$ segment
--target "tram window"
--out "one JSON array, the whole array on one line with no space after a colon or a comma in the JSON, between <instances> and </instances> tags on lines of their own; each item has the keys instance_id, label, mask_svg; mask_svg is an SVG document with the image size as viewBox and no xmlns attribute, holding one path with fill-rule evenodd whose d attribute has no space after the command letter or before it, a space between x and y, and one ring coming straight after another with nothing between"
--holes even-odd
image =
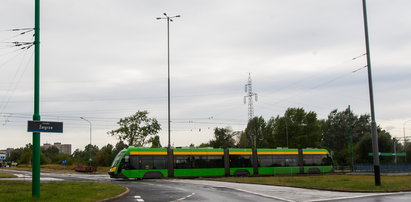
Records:
<instances>
[{"instance_id":1,"label":"tram window","mask_svg":"<svg viewBox=\"0 0 411 202\"><path fill-rule=\"evenodd\" d=\"M224 166L223 160L223 156L210 155L209 157L208 155L208 158L207 162L208 168L223 168Z\"/></svg>"},{"instance_id":2,"label":"tram window","mask_svg":"<svg viewBox=\"0 0 411 202\"><path fill-rule=\"evenodd\" d=\"M139 164L138 157L136 156L130 156L129 160L129 164L127 168L128 169L137 169L139 168Z\"/></svg>"},{"instance_id":3,"label":"tram window","mask_svg":"<svg viewBox=\"0 0 411 202\"><path fill-rule=\"evenodd\" d=\"M313 155L313 166L320 166L322 163L322 156L324 155Z\"/></svg>"},{"instance_id":4,"label":"tram window","mask_svg":"<svg viewBox=\"0 0 411 202\"><path fill-rule=\"evenodd\" d=\"M194 160L192 164L192 168L207 168L207 156L192 156L192 157Z\"/></svg>"},{"instance_id":5,"label":"tram window","mask_svg":"<svg viewBox=\"0 0 411 202\"><path fill-rule=\"evenodd\" d=\"M153 159L153 169L166 169L166 157L164 156L154 156Z\"/></svg>"},{"instance_id":6,"label":"tram window","mask_svg":"<svg viewBox=\"0 0 411 202\"><path fill-rule=\"evenodd\" d=\"M153 169L153 160L152 156L140 156L139 161L140 159L140 164L139 169Z\"/></svg>"},{"instance_id":7,"label":"tram window","mask_svg":"<svg viewBox=\"0 0 411 202\"><path fill-rule=\"evenodd\" d=\"M285 166L291 167L292 166L298 166L298 159L296 155L285 155Z\"/></svg>"},{"instance_id":8,"label":"tram window","mask_svg":"<svg viewBox=\"0 0 411 202\"><path fill-rule=\"evenodd\" d=\"M230 155L229 160L230 158L230 167L234 168L239 167L252 167L251 158L251 156L247 155Z\"/></svg>"},{"instance_id":9,"label":"tram window","mask_svg":"<svg viewBox=\"0 0 411 202\"><path fill-rule=\"evenodd\" d=\"M178 169L182 169L191 168L190 160L190 156L174 156L175 160L175 168Z\"/></svg>"},{"instance_id":10,"label":"tram window","mask_svg":"<svg viewBox=\"0 0 411 202\"><path fill-rule=\"evenodd\" d=\"M312 166L313 164L313 159L312 155L304 155L303 158L304 162L303 165L306 166Z\"/></svg>"},{"instance_id":11,"label":"tram window","mask_svg":"<svg viewBox=\"0 0 411 202\"><path fill-rule=\"evenodd\" d=\"M273 164L272 162L273 167L280 167L285 166L285 159L284 155L274 155L273 158Z\"/></svg>"},{"instance_id":12,"label":"tram window","mask_svg":"<svg viewBox=\"0 0 411 202\"><path fill-rule=\"evenodd\" d=\"M259 162L259 167L272 167L273 165L273 159L271 155L260 155L258 156Z\"/></svg>"}]
</instances>

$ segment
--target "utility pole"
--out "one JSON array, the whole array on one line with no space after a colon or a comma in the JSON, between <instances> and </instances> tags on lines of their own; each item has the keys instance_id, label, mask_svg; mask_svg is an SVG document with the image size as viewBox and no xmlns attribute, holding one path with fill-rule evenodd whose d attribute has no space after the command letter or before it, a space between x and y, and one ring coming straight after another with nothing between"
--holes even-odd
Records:
<instances>
[{"instance_id":1,"label":"utility pole","mask_svg":"<svg viewBox=\"0 0 411 202\"><path fill-rule=\"evenodd\" d=\"M250 121L254 116L253 98L254 97L256 102L257 100L258 102L258 95L252 91L252 84L251 75L249 72L249 76L247 84L245 84L245 91L247 94L248 95L244 96L244 104L246 104L246 100L248 97L248 121ZM253 134L253 147L255 150L256 146L256 134Z\"/></svg>"},{"instance_id":2,"label":"utility pole","mask_svg":"<svg viewBox=\"0 0 411 202\"><path fill-rule=\"evenodd\" d=\"M251 75L249 72L249 76L247 84L245 84L245 91L247 94L248 95L244 96L244 104L246 104L246 100L248 97L248 124L252 120L254 116L253 98L254 96L256 102L258 99L257 93L254 93L252 89L252 84ZM250 132L254 133L252 134L251 134L253 139L252 152L253 172L254 174L258 174L258 170L257 163L258 165L257 152L257 137L256 139L257 133L261 133L260 127L258 130L251 130Z\"/></svg>"},{"instance_id":3,"label":"utility pole","mask_svg":"<svg viewBox=\"0 0 411 202\"><path fill-rule=\"evenodd\" d=\"M381 183L380 170L379 153L378 144L378 138L376 122L375 115L374 106L373 89L372 78L371 65L371 61L369 43L368 24L367 17L366 0L362 0L363 6L363 10L364 26L365 36L366 48L367 64L368 72L369 94L370 98L371 118L371 131L372 137L373 159L374 169L375 185L380 187Z\"/></svg>"},{"instance_id":4,"label":"utility pole","mask_svg":"<svg viewBox=\"0 0 411 202\"><path fill-rule=\"evenodd\" d=\"M35 48L34 57L34 108L33 121L41 121L40 112L40 0L35 0L35 16L34 39L34 44ZM32 138L33 143L32 160L32 197L36 198L40 198L40 132L33 132Z\"/></svg>"},{"instance_id":5,"label":"utility pole","mask_svg":"<svg viewBox=\"0 0 411 202\"><path fill-rule=\"evenodd\" d=\"M247 84L245 84L245 91L247 94L248 95L244 96L244 104L246 104L246 100L248 97L248 120L251 120L254 116L253 98L254 95L255 97L255 101L258 101L258 95L252 91L252 84L251 75L249 72L249 76Z\"/></svg>"}]
</instances>

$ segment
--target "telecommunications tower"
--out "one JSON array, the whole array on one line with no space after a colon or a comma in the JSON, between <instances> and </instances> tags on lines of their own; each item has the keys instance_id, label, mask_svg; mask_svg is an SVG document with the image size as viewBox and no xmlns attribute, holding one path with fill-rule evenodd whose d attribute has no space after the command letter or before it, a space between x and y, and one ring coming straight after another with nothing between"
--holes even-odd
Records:
<instances>
[{"instance_id":1,"label":"telecommunications tower","mask_svg":"<svg viewBox=\"0 0 411 202\"><path fill-rule=\"evenodd\" d=\"M252 84L251 75L249 72L249 76L247 84L245 84L245 91L247 94L248 95L244 96L244 104L246 104L247 103L246 100L248 97L248 119L251 120L254 116L253 98L254 95L256 103L258 100L258 95L252 91Z\"/></svg>"}]
</instances>

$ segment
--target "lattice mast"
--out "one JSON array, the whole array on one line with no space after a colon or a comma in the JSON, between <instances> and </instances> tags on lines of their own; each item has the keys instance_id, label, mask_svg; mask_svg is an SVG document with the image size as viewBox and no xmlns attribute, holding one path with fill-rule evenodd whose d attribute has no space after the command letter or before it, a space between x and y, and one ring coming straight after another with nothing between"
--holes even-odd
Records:
<instances>
[{"instance_id":1,"label":"lattice mast","mask_svg":"<svg viewBox=\"0 0 411 202\"><path fill-rule=\"evenodd\" d=\"M247 94L248 95L244 96L244 104L246 104L247 103L246 101L248 97L248 118L250 121L254 116L253 98L254 96L256 103L258 100L258 95L252 91L252 84L251 75L249 72L249 76L247 84L245 84L245 91Z\"/></svg>"}]
</instances>

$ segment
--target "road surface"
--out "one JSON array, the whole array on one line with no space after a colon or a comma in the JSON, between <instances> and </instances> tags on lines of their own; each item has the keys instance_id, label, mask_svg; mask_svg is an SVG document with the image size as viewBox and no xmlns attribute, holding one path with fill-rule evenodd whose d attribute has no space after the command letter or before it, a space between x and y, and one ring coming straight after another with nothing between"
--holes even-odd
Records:
<instances>
[{"instance_id":1,"label":"road surface","mask_svg":"<svg viewBox=\"0 0 411 202\"><path fill-rule=\"evenodd\" d=\"M394 202L411 201L411 192L381 193L357 193L328 191L264 185L222 182L203 180L169 179L149 180L120 180L110 179L108 175L90 174L69 174L41 173L41 181L96 181L116 184L128 187L130 189L130 193L115 202L154 202L177 201L235 201L259 202L272 201L298 202L331 201L385 202ZM4 172L12 173L19 176L18 180L31 181L31 172L23 171L0 170ZM0 180L16 180L15 178L9 179L4 178Z\"/></svg>"}]
</instances>

